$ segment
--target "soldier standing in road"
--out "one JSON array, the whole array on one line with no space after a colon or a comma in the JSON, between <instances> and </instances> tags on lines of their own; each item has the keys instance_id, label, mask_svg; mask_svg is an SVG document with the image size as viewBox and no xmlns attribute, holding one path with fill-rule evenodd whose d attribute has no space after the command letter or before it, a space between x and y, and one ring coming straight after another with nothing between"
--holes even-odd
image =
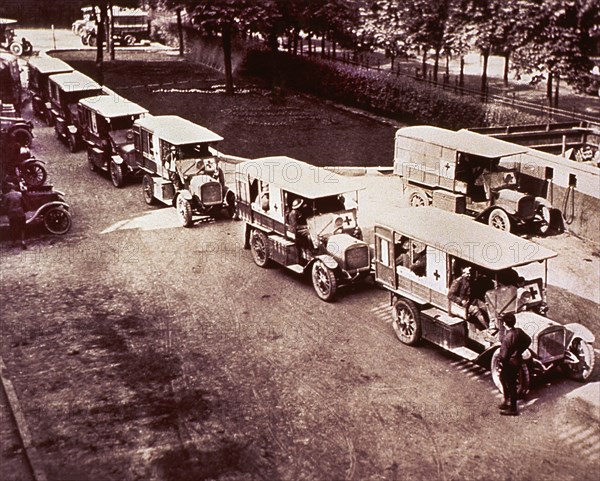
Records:
<instances>
[{"instance_id":1,"label":"soldier standing in road","mask_svg":"<svg viewBox=\"0 0 600 481\"><path fill-rule=\"evenodd\" d=\"M25 231L26 219L24 202L22 193L17 190L15 185L9 182L7 185L8 192L3 197L3 205L6 209L9 220L11 235L13 242L13 246L16 246L19 239L22 249L26 249L27 247L25 241Z\"/></svg>"},{"instance_id":2,"label":"soldier standing in road","mask_svg":"<svg viewBox=\"0 0 600 481\"><path fill-rule=\"evenodd\" d=\"M500 379L502 384L504 395L504 402L499 407L501 415L517 416L519 414L517 403L518 394L517 389L518 378L520 373L523 360L521 355L531 343L531 339L522 329L515 327L516 321L514 314L510 313L502 316L502 321L506 328L501 344L500 351L500 360L501 366Z\"/></svg>"}]
</instances>

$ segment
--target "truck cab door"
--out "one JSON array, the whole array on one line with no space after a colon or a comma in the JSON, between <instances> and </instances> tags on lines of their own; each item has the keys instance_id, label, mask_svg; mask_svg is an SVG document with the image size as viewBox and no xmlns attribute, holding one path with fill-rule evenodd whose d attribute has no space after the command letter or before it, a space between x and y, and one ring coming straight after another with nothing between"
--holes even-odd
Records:
<instances>
[{"instance_id":1,"label":"truck cab door","mask_svg":"<svg viewBox=\"0 0 600 481\"><path fill-rule=\"evenodd\" d=\"M374 259L375 279L385 285L392 288L396 289L395 264L394 253L393 232L380 226L375 226L375 255Z\"/></svg>"}]
</instances>

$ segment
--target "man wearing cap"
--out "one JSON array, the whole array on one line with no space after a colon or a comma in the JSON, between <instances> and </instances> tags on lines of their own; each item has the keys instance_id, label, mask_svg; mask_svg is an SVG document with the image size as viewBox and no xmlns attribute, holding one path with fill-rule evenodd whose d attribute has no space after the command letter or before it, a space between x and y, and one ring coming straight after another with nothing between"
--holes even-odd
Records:
<instances>
[{"instance_id":1,"label":"man wearing cap","mask_svg":"<svg viewBox=\"0 0 600 481\"><path fill-rule=\"evenodd\" d=\"M450 288L448 296L451 301L461 306L466 308L466 312L467 316L476 318L484 329L493 329L495 335L496 331L495 326L491 326L485 313L484 314L485 303L473 296L472 287L472 282L471 267L463 267L461 276L454 280Z\"/></svg>"},{"instance_id":2,"label":"man wearing cap","mask_svg":"<svg viewBox=\"0 0 600 481\"><path fill-rule=\"evenodd\" d=\"M288 227L291 233L293 234L298 246L305 248L310 246L310 241L308 229L306 223L306 218L303 211L304 203L304 199L298 198L292 202L292 209L288 216Z\"/></svg>"},{"instance_id":3,"label":"man wearing cap","mask_svg":"<svg viewBox=\"0 0 600 481\"><path fill-rule=\"evenodd\" d=\"M25 231L26 219L24 202L22 193L17 190L15 185L9 182L7 185L8 192L3 197L2 202L7 212L9 220L9 225L13 242L13 246L16 246L19 239L22 249L26 249L25 236Z\"/></svg>"},{"instance_id":4,"label":"man wearing cap","mask_svg":"<svg viewBox=\"0 0 600 481\"><path fill-rule=\"evenodd\" d=\"M500 414L504 415L515 416L519 415L517 404L518 393L517 388L518 379L523 361L522 356L523 352L530 346L531 339L522 329L515 327L516 319L514 314L509 313L502 316L502 321L506 329L503 336L500 349L500 379L503 387L504 399L503 403L499 405Z\"/></svg>"}]
</instances>

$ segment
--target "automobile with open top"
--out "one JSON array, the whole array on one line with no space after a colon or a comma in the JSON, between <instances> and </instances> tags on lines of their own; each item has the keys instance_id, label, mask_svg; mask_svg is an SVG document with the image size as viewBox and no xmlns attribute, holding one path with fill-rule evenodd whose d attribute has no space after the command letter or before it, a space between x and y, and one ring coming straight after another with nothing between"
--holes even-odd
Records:
<instances>
[{"instance_id":1,"label":"automobile with open top","mask_svg":"<svg viewBox=\"0 0 600 481\"><path fill-rule=\"evenodd\" d=\"M87 145L87 153L89 165L92 171L99 170L109 173L111 181L115 187L123 187L125 179L141 172L135 156L133 137L133 124L136 120L148 115L148 110L112 92L107 95L83 98L79 101L78 110L83 142Z\"/></svg>"},{"instance_id":2,"label":"automobile with open top","mask_svg":"<svg viewBox=\"0 0 600 481\"><path fill-rule=\"evenodd\" d=\"M431 126L412 126L399 129L395 137L394 173L402 176L404 194L411 208L430 205L449 211L472 216L477 220L502 230L512 232L521 227L541 233L546 233L550 225L552 204L542 195L547 191L549 178L540 190L537 185L529 187L526 177L521 173L522 155L528 151L525 147L466 130L453 131Z\"/></svg>"},{"instance_id":3,"label":"automobile with open top","mask_svg":"<svg viewBox=\"0 0 600 481\"><path fill-rule=\"evenodd\" d=\"M65 141L71 152L75 152L80 148L81 142L81 128L78 110L78 101L87 97L93 97L105 94L106 92L99 84L89 77L77 71L53 75L49 77L49 89L52 119L57 137Z\"/></svg>"},{"instance_id":4,"label":"automobile with open top","mask_svg":"<svg viewBox=\"0 0 600 481\"><path fill-rule=\"evenodd\" d=\"M9 51L15 56L30 55L33 51L33 45L24 36L20 39L17 37L14 30L17 24L17 20L5 18L0 18L0 46Z\"/></svg>"},{"instance_id":5,"label":"automobile with open top","mask_svg":"<svg viewBox=\"0 0 600 481\"><path fill-rule=\"evenodd\" d=\"M408 345L416 345L422 340L428 341L465 359L482 364L490 364L495 385L501 390L499 375L499 348L503 330L491 338L473 319L468 308L453 301L449 295L452 284L465 268L469 267L473 278L473 298L482 301L487 316L499 326L499 321L504 314L514 313L518 324L533 340L524 356L525 360L520 378L520 390L523 395L528 391L530 376L540 374L558 366L574 379L585 381L591 377L595 362L593 346L594 336L585 326L577 323L561 324L547 317L546 289L547 261L558 254L537 244L486 225L472 222L468 217L430 207L404 208L391 211L374 225L374 269L376 282L389 292L392 309L392 326L400 341ZM424 265L417 273L405 264L399 265L397 251L409 247L412 256L424 256ZM530 277L537 269L544 269L541 277Z\"/></svg>"},{"instance_id":6,"label":"automobile with open top","mask_svg":"<svg viewBox=\"0 0 600 481\"><path fill-rule=\"evenodd\" d=\"M360 187L351 179L288 157L280 156L246 161L236 165L235 174L239 217L245 222L245 248L251 249L253 259L258 266L265 267L274 262L300 274L310 273L313 286L319 298L326 301L334 300L338 286L351 284L364 279L370 275L371 254L369 245L362 240L362 233L357 221L357 198Z\"/></svg>"},{"instance_id":7,"label":"automobile with open top","mask_svg":"<svg viewBox=\"0 0 600 481\"><path fill-rule=\"evenodd\" d=\"M236 195L225 184L224 174L220 166L219 153L213 146L224 139L220 135L180 117L171 115L149 116L136 120L133 125L133 134L136 163L143 172L142 184L144 199L148 205L158 202L175 207L182 225L188 228L204 218L221 216L232 218L236 216Z\"/></svg>"},{"instance_id":8,"label":"automobile with open top","mask_svg":"<svg viewBox=\"0 0 600 481\"><path fill-rule=\"evenodd\" d=\"M53 120L50 112L51 108L49 88L49 77L56 74L73 72L73 68L65 62L57 58L46 56L36 56L30 58L28 62L28 87L31 94L32 106L34 114L44 119L50 126Z\"/></svg>"}]
</instances>

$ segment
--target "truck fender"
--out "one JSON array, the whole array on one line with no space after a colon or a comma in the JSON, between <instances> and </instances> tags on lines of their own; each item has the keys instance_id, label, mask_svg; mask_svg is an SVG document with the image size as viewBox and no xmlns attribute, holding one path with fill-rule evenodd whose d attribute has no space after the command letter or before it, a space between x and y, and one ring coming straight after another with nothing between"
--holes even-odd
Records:
<instances>
[{"instance_id":1,"label":"truck fender","mask_svg":"<svg viewBox=\"0 0 600 481\"><path fill-rule=\"evenodd\" d=\"M546 198L542 197L535 197L535 207L536 211L540 206L545 206L549 209L552 209L552 205Z\"/></svg>"},{"instance_id":2,"label":"truck fender","mask_svg":"<svg viewBox=\"0 0 600 481\"><path fill-rule=\"evenodd\" d=\"M114 163L118 165L119 165L123 164L124 160L123 159L120 155L113 155L111 158Z\"/></svg>"},{"instance_id":3,"label":"truck fender","mask_svg":"<svg viewBox=\"0 0 600 481\"><path fill-rule=\"evenodd\" d=\"M225 201L228 206L235 205L236 201L236 196L234 192L230 189L226 188L224 195L224 197Z\"/></svg>"},{"instance_id":4,"label":"truck fender","mask_svg":"<svg viewBox=\"0 0 600 481\"><path fill-rule=\"evenodd\" d=\"M35 162L43 164L46 164L46 162L42 160L38 159L34 158L36 157L32 157L30 158L25 160L21 162L20 166L26 166L30 164Z\"/></svg>"},{"instance_id":5,"label":"truck fender","mask_svg":"<svg viewBox=\"0 0 600 481\"><path fill-rule=\"evenodd\" d=\"M567 332L567 346L569 346L574 338L579 338L586 342L591 344L595 341L595 337L593 333L586 327L578 323L570 323L565 325Z\"/></svg>"},{"instance_id":6,"label":"truck fender","mask_svg":"<svg viewBox=\"0 0 600 481\"><path fill-rule=\"evenodd\" d=\"M75 135L78 133L78 130L76 126L72 125L68 125L67 130L68 128L69 133Z\"/></svg>"},{"instance_id":7,"label":"truck fender","mask_svg":"<svg viewBox=\"0 0 600 481\"><path fill-rule=\"evenodd\" d=\"M179 191L178 195L183 196L183 198L189 201L190 201L194 198L193 197L189 190L185 189Z\"/></svg>"},{"instance_id":8,"label":"truck fender","mask_svg":"<svg viewBox=\"0 0 600 481\"><path fill-rule=\"evenodd\" d=\"M69 210L69 206L67 203L59 201L51 201L39 207L32 216L27 219L26 224L29 224L36 220L39 216L44 214L47 209L57 206L63 207L65 210Z\"/></svg>"},{"instance_id":9,"label":"truck fender","mask_svg":"<svg viewBox=\"0 0 600 481\"><path fill-rule=\"evenodd\" d=\"M18 129L24 129L28 131L32 134L33 125L29 122L25 121L20 121L15 123L9 128L8 132L9 134Z\"/></svg>"},{"instance_id":10,"label":"truck fender","mask_svg":"<svg viewBox=\"0 0 600 481\"><path fill-rule=\"evenodd\" d=\"M331 256L326 254L316 256L315 260L316 259L320 260L324 263L326 267L332 270L335 270L339 268L338 262Z\"/></svg>"}]
</instances>

